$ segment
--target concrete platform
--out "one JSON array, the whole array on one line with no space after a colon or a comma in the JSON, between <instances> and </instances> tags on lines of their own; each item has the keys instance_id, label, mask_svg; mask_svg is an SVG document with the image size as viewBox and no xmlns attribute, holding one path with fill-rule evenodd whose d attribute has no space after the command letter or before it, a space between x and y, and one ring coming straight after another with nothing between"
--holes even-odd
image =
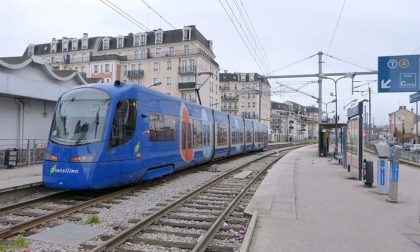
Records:
<instances>
[{"instance_id":1,"label":"concrete platform","mask_svg":"<svg viewBox=\"0 0 420 252\"><path fill-rule=\"evenodd\" d=\"M403 251L420 251L420 169L400 164L399 192L398 197L400 203L391 203L386 200L388 196L376 194L376 187L370 188L365 187L363 182L349 179L348 173L335 159L318 157L317 146L314 145L296 150L288 154L272 167L245 211L251 214L256 212L257 218L250 244L249 251Z\"/></svg>"},{"instance_id":2,"label":"concrete platform","mask_svg":"<svg viewBox=\"0 0 420 252\"><path fill-rule=\"evenodd\" d=\"M0 193L8 191L40 185L42 184L42 164L38 164L36 165L16 167L9 169L4 168L0 168Z\"/></svg>"}]
</instances>

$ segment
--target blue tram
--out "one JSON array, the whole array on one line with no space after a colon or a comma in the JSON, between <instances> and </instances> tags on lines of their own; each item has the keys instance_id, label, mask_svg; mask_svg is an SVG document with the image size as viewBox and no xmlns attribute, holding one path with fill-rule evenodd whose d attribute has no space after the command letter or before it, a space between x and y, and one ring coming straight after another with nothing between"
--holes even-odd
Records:
<instances>
[{"instance_id":1,"label":"blue tram","mask_svg":"<svg viewBox=\"0 0 420 252\"><path fill-rule=\"evenodd\" d=\"M43 182L45 186L54 188L87 190L115 187L155 178L210 161L246 152L264 150L268 143L268 130L266 126L257 122L228 114L179 99L138 85L117 82L113 85L109 84L97 84L75 88L63 94L58 101L54 115L43 165Z\"/></svg>"}]
</instances>

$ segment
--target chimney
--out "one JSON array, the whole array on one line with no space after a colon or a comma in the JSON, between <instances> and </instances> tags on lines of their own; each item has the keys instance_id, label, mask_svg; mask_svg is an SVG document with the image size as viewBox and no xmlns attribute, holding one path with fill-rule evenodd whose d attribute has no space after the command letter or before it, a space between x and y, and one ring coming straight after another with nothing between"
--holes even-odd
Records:
<instances>
[{"instance_id":1,"label":"chimney","mask_svg":"<svg viewBox=\"0 0 420 252\"><path fill-rule=\"evenodd\" d=\"M224 70L224 73L228 73L228 70Z\"/></svg>"}]
</instances>

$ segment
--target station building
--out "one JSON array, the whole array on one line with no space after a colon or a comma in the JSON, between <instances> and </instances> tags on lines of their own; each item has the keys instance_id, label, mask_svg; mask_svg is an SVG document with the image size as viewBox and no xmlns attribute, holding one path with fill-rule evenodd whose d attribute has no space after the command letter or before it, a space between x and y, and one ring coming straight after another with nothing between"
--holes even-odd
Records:
<instances>
[{"instance_id":1,"label":"station building","mask_svg":"<svg viewBox=\"0 0 420 252\"><path fill-rule=\"evenodd\" d=\"M193 24L179 29L164 31L160 29L148 32L129 33L128 35L90 37L85 32L81 38L70 38L64 37L60 39L52 38L51 42L39 44L29 44L23 56L35 55L44 58L56 70L73 70L83 73L89 78L101 78L107 83L112 83L116 80L133 83L137 83L186 100L198 103L199 101L195 89L200 89L201 103L207 107L220 109L219 76L219 66L215 59L212 41L205 38Z\"/></svg>"},{"instance_id":2,"label":"station building","mask_svg":"<svg viewBox=\"0 0 420 252\"><path fill-rule=\"evenodd\" d=\"M0 167L3 163L4 155L4 150L8 148L16 148L21 151L31 149L37 149L42 148L46 144L55 107L56 102L62 93L76 86L100 81L100 79L88 79L82 74L76 71L64 70L66 71L53 70L45 60L37 56L25 57L10 57L0 58L0 115L2 124L0 132ZM26 155L20 155L22 161L28 156Z\"/></svg>"}]
</instances>

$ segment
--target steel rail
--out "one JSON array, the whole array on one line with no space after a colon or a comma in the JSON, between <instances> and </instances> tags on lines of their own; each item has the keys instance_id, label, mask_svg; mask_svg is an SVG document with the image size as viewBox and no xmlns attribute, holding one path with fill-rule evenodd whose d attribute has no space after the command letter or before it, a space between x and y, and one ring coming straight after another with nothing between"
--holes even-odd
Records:
<instances>
[{"instance_id":1,"label":"steel rail","mask_svg":"<svg viewBox=\"0 0 420 252\"><path fill-rule=\"evenodd\" d=\"M176 200L170 204L158 210L145 218L133 226L123 231L112 238L101 244L92 250L94 252L105 251L109 251L122 244L128 239L146 228L156 221L158 219L164 216L188 200L194 197L201 192L209 187L225 178L246 166L251 162L256 162L269 156L274 154L276 152L271 152L267 154L257 158L256 159L241 165L217 177L213 180L208 182L200 187L191 192ZM292 147L287 147L281 150L283 151L289 150L302 146L294 146Z\"/></svg>"}]
</instances>

